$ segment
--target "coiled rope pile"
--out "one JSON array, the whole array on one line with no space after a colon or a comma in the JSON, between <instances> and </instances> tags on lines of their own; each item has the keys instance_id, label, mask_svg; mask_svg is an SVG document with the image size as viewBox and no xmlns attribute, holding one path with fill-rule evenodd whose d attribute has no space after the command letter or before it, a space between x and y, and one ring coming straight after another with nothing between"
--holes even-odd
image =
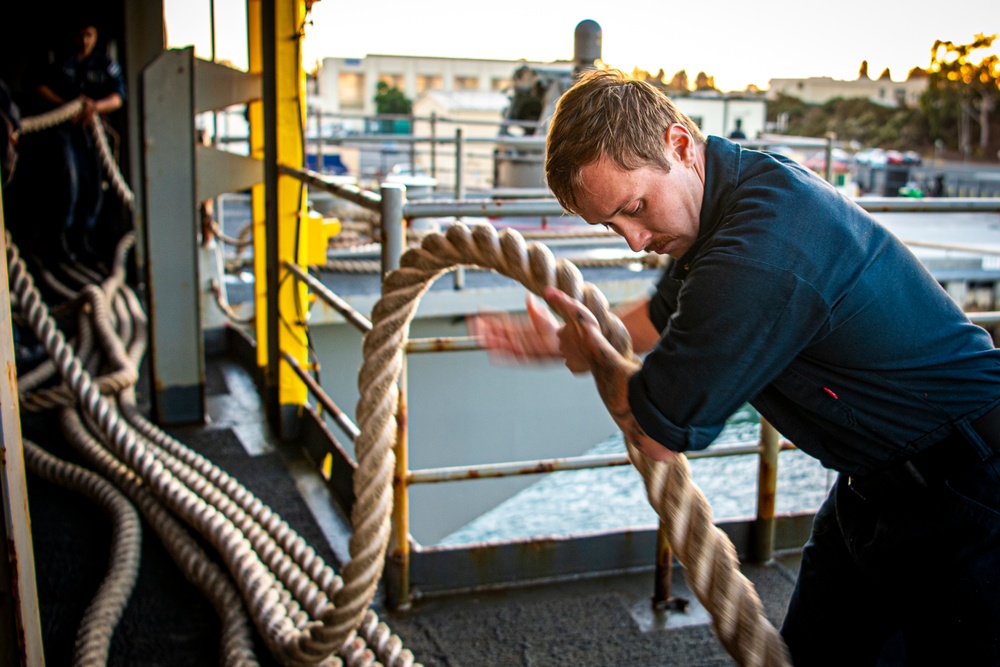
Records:
<instances>
[{"instance_id":1,"label":"coiled rope pile","mask_svg":"<svg viewBox=\"0 0 1000 667\"><path fill-rule=\"evenodd\" d=\"M409 667L415 664L412 654L371 609L362 608L350 628L331 630L332 600L344 586L340 577L274 512L228 474L148 422L136 407L134 385L146 342L146 318L134 293L124 283L124 258L135 237L130 234L123 239L116 254L115 271L100 287L88 283L77 292L44 269L41 274L51 289L71 301L56 308L66 313L76 305L80 316L75 351L58 326L11 238L6 237L8 272L12 304L51 357L19 385L25 409L58 409L66 438L98 473L121 490L116 495L96 476L49 455L28 441L25 446L27 464L39 475L99 497L117 517L111 571L80 626L73 664L106 665L111 636L134 587L139 540L134 522L120 506L127 496L148 520L186 577L206 594L222 620L221 659L225 665L257 665L250 628L252 621L270 652L285 666L326 665ZM197 531L220 555L226 569L220 568L192 536L189 529ZM84 283L101 278L84 267L63 267L66 274ZM35 390L57 371L64 383L60 388ZM72 109L61 115L64 120L73 117Z\"/></svg>"}]
</instances>

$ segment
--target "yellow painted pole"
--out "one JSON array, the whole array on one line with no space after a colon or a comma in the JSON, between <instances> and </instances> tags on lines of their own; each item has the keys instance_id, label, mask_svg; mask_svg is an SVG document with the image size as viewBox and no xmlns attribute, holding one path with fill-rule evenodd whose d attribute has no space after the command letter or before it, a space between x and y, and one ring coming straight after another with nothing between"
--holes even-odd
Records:
<instances>
[{"instance_id":1,"label":"yellow painted pole","mask_svg":"<svg viewBox=\"0 0 1000 667\"><path fill-rule=\"evenodd\" d=\"M260 143L264 164L263 197L254 199L258 363L263 369L268 411L272 424L282 438L294 437L297 412L306 401L307 389L288 365L281 363L282 354L287 354L303 367L308 366L306 286L288 275L285 262L298 264L310 235L304 218L305 186L299 179L280 173L279 165L300 169L304 166L305 74L302 68L301 47L307 13L305 0L248 0L248 28L250 35L251 67L260 66L263 102L259 116L251 115L251 122L260 118ZM262 213L263 224L258 223L257 216Z\"/></svg>"},{"instance_id":2,"label":"yellow painted pole","mask_svg":"<svg viewBox=\"0 0 1000 667\"><path fill-rule=\"evenodd\" d=\"M278 354L270 356L269 365L278 371L278 401L282 413L294 415L306 401L307 389L287 364L280 363L280 352L288 352L303 368L308 366L307 330L305 324L308 308L306 284L290 275L284 265L286 261L300 265L300 252L309 239L308 222L305 218L306 189L301 180L279 173L277 211L278 239L278 286L277 305L280 322L278 328ZM301 48L306 18L305 0L276 0L275 5L275 36L277 143L277 163L300 169L304 166L304 139L306 116L306 79L302 64Z\"/></svg>"},{"instance_id":3,"label":"yellow painted pole","mask_svg":"<svg viewBox=\"0 0 1000 667\"><path fill-rule=\"evenodd\" d=\"M266 268L267 244L265 221L265 186L263 182L253 186L251 192L251 206L253 233L255 288L255 330L257 345L257 363L263 374L267 374L267 291ZM247 0L248 53L250 73L260 75L263 71L261 12L261 0ZM252 101L248 106L248 116L250 128L250 156L261 160L264 160L264 135L263 100Z\"/></svg>"},{"instance_id":4,"label":"yellow painted pole","mask_svg":"<svg viewBox=\"0 0 1000 667\"><path fill-rule=\"evenodd\" d=\"M254 311L257 315L255 325L257 341L257 366L266 372L267 364L267 237L264 224L264 183L259 183L250 190L250 201L253 229L254 292ZM260 0L247 0L247 49L251 74L262 74L264 70L263 42L261 36L260 13ZM247 116L250 122L250 156L260 160L264 160L264 101L258 100L247 105Z\"/></svg>"}]
</instances>

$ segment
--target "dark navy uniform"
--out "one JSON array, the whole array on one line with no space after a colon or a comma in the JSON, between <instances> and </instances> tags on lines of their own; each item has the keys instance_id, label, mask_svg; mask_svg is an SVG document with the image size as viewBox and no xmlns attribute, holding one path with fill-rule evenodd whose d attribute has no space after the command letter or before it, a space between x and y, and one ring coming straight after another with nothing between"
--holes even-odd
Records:
<instances>
[{"instance_id":1,"label":"dark navy uniform","mask_svg":"<svg viewBox=\"0 0 1000 667\"><path fill-rule=\"evenodd\" d=\"M88 127L68 122L41 133L35 149L44 154L48 169L50 188L47 195L38 202L49 229L61 235L62 250L68 252L89 249L87 237L94 228L103 200L103 168L98 150ZM73 54L56 57L32 77L33 87L44 85L68 102L83 96L97 101L116 93L125 101L125 86L120 66L102 53L95 51L81 61ZM54 106L43 101L35 112L49 111Z\"/></svg>"},{"instance_id":2,"label":"dark navy uniform","mask_svg":"<svg viewBox=\"0 0 1000 667\"><path fill-rule=\"evenodd\" d=\"M907 248L861 208L803 167L713 136L706 149L705 188L698 240L665 273L649 306L650 319L663 336L629 383L629 402L636 419L649 436L676 452L706 447L719 434L728 416L748 401L796 446L842 474L817 516L782 632L796 665L873 665L891 637L903 638L909 665L1000 666L1000 352L984 329L974 325Z\"/></svg>"}]
</instances>

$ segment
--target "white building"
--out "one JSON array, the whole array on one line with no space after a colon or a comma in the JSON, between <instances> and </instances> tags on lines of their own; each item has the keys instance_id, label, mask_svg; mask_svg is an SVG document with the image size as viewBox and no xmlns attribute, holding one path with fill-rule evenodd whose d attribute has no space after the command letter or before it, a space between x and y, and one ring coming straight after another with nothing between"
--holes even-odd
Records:
<instances>
[{"instance_id":1,"label":"white building","mask_svg":"<svg viewBox=\"0 0 1000 667\"><path fill-rule=\"evenodd\" d=\"M499 92L509 88L515 70L522 65L552 67L565 66L567 70L573 68L570 62L550 64L524 61L465 59L435 57L375 54L360 58L324 58L318 72L316 97L312 101L327 113L351 113L374 116L376 89L380 81L401 90L408 99L415 100L426 91L466 91Z\"/></svg>"},{"instance_id":2,"label":"white building","mask_svg":"<svg viewBox=\"0 0 1000 667\"><path fill-rule=\"evenodd\" d=\"M765 131L767 118L766 99L758 96L748 97L738 93L729 94L711 94L707 95L695 94L684 96L671 96L671 99L679 110L696 122L704 134L727 137L739 125L746 137L752 139Z\"/></svg>"},{"instance_id":3,"label":"white building","mask_svg":"<svg viewBox=\"0 0 1000 667\"><path fill-rule=\"evenodd\" d=\"M770 79L767 95L768 99L776 99L781 94L797 98L809 104L821 104L836 98L852 99L857 98L867 99L874 103L890 107L918 107L920 97L927 88L929 79L925 76L915 76L899 82L893 81L889 78L871 79L866 76L853 81L836 80L829 77L812 77L804 79Z\"/></svg>"}]
</instances>

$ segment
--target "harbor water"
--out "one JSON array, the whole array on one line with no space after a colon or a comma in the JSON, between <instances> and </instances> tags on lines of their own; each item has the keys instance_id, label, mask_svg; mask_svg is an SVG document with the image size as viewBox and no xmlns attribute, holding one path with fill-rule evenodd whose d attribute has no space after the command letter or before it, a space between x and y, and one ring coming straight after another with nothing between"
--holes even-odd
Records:
<instances>
[{"instance_id":1,"label":"harbor water","mask_svg":"<svg viewBox=\"0 0 1000 667\"><path fill-rule=\"evenodd\" d=\"M439 544L443 546L524 539L535 536L566 536L585 533L655 528L658 520L648 501L644 484L638 472L631 466L554 472L442 539ZM756 514L758 456L742 455L691 459L690 464L692 478L710 502L715 519L722 520L752 517ZM780 513L815 511L824 499L837 474L825 468L815 459L796 449L779 454L776 511ZM731 418L712 447L755 444L759 439L759 415L747 404ZM618 433L590 449L585 455L625 454L624 439Z\"/></svg>"}]
</instances>

